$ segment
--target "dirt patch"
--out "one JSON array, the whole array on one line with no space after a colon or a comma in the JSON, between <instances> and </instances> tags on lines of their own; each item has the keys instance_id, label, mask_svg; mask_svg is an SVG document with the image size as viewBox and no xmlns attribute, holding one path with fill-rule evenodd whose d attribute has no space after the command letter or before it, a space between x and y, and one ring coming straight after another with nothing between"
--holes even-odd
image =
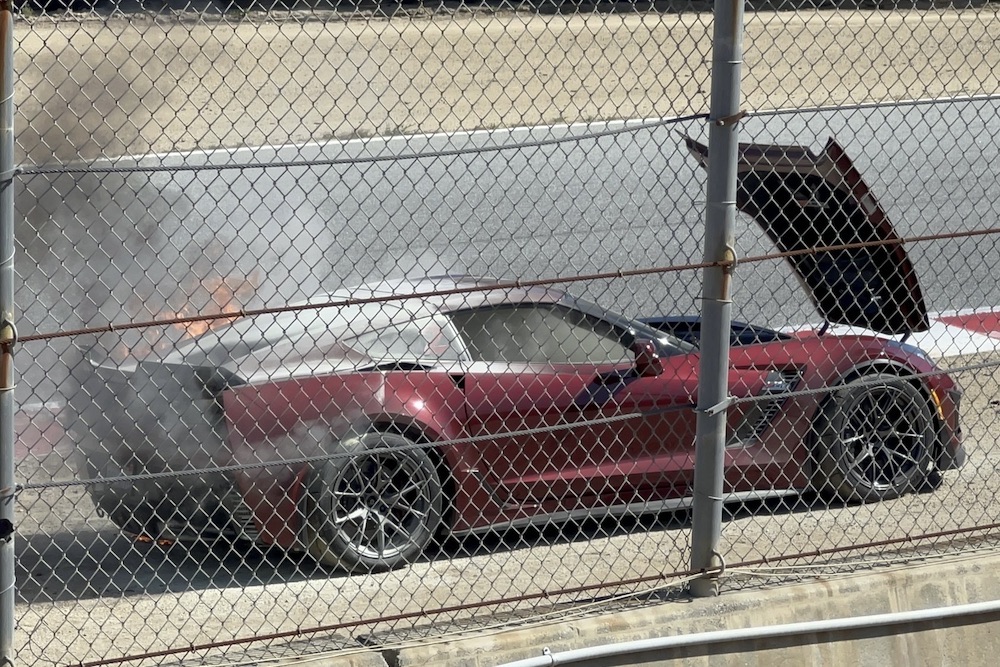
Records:
<instances>
[{"instance_id":1,"label":"dirt patch","mask_svg":"<svg viewBox=\"0 0 1000 667\"><path fill-rule=\"evenodd\" d=\"M198 16L190 21L146 15L80 21L37 19L16 25L18 146L32 162L66 161L138 153L311 141L325 139L678 115L708 110L712 18L710 13L487 14L468 13L343 21L296 14L266 19L253 15ZM743 92L747 109L814 106L993 92L1000 86L1000 53L992 46L1000 21L995 10L970 8L962 10L748 12Z\"/></svg>"}]
</instances>

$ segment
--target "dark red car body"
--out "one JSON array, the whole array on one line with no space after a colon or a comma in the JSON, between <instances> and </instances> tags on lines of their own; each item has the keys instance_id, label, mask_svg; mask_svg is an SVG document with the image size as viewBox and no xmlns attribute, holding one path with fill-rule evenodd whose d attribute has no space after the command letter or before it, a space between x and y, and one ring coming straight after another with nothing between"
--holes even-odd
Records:
<instances>
[{"instance_id":1,"label":"dark red car body","mask_svg":"<svg viewBox=\"0 0 1000 667\"><path fill-rule=\"evenodd\" d=\"M484 368L463 374L464 388L457 384L453 369L360 373L236 387L225 398L230 447L239 461L294 431L301 422L331 423L362 400L364 420L376 428L397 428L430 443L459 441L438 447L454 484L452 531L458 533L496 526L518 525L597 508L644 510L681 507L693 480L698 353L663 358L663 376L635 379L603 401L580 407L578 397L593 393L605 368L575 366L510 370ZM796 339L734 348L731 352L730 391L735 398L761 395L769 372L783 368L801 375L797 390L834 386L851 375L876 367L903 373L935 373L934 365L877 337L831 337ZM797 395L782 403L780 417L744 446L727 448L725 487L729 494L764 495L806 489L811 479L807 438L824 393ZM236 473L240 492L255 512L255 524L264 541L294 547L301 531L298 503L310 467L303 465L278 472L270 468ZM932 374L922 381L941 403L939 460L946 469L960 449L957 385L946 375ZM507 436L503 433L565 425L579 419L581 426L540 433ZM744 419L748 403L729 409L729 424L734 433ZM651 415L594 425L592 420L637 414Z\"/></svg>"},{"instance_id":2,"label":"dark red car body","mask_svg":"<svg viewBox=\"0 0 1000 667\"><path fill-rule=\"evenodd\" d=\"M161 358L121 365L95 364L87 393L94 401L76 407L88 434L80 446L91 477L137 476L137 481L90 485L96 503L127 531L154 534L235 533L288 548L308 548L304 499L318 463L334 443L356 433L391 432L432 453L447 501L440 530L456 534L583 516L683 508L691 502L699 360L696 319L664 317L632 320L550 288L524 288L494 280L446 276L416 280L386 281L322 297L319 301L362 300L345 307L306 304L296 312L246 318L189 342ZM734 324L729 377L729 440L725 460L725 489L731 501L800 492L816 484L815 429L834 388L866 376L901 377L923 397L935 436L930 461L938 471L959 467L964 460L959 419L960 387L917 348L884 336L791 335ZM781 249L848 245L791 259L824 319L900 336L927 326L927 316L913 270L900 245L869 243L895 239L895 232L841 149L831 143L819 157L800 147L746 146L742 151L740 207L756 218ZM525 308L525 318L552 316L617 342L628 355L592 362L571 351L571 339L524 359L491 359L489 355L518 357L527 337L506 349L495 333L479 338L471 323ZM210 471L143 484L143 473ZM688 147L704 161L707 150L691 140Z\"/></svg>"}]
</instances>

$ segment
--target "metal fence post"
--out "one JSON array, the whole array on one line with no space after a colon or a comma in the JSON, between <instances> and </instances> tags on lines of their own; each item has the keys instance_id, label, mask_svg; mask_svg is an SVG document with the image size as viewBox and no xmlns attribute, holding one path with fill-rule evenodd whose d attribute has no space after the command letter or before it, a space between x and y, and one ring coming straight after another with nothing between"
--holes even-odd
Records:
<instances>
[{"instance_id":1,"label":"metal fence post","mask_svg":"<svg viewBox=\"0 0 1000 667\"><path fill-rule=\"evenodd\" d=\"M13 348L15 341L13 293L14 271L14 218L13 171L14 167L13 98L13 16L11 0L1 0L0 5L0 108L0 319L0 420L0 524L0 665L13 664L14 607L14 513L15 505L12 500L15 488L14 425L14 394Z\"/></svg>"},{"instance_id":2,"label":"metal fence post","mask_svg":"<svg viewBox=\"0 0 1000 667\"><path fill-rule=\"evenodd\" d=\"M726 417L725 403L728 392L728 374L731 319L730 283L735 257L733 232L736 209L736 166L737 160L743 20L743 0L715 0L714 29L705 240L704 261L718 263L704 271L703 286L702 325L694 486L691 570L706 572L703 576L692 581L689 588L692 595L702 597L718 594L719 557L717 550L721 529Z\"/></svg>"}]
</instances>

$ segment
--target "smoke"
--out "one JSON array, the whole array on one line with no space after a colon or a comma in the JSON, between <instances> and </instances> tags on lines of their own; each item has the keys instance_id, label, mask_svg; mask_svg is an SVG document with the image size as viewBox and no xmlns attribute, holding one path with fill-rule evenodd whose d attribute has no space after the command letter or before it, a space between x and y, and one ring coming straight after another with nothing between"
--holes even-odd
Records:
<instances>
[{"instance_id":1,"label":"smoke","mask_svg":"<svg viewBox=\"0 0 1000 667\"><path fill-rule=\"evenodd\" d=\"M22 279L15 298L24 310L22 333L59 333L85 327L102 327L176 316L230 312L235 308L281 306L345 284L360 265L350 260L360 242L343 234L318 210L329 201L315 196L323 171L304 168L285 171L257 170L202 172L34 175L24 181L15 198L19 216L17 270ZM91 494L99 508L133 533L158 529L170 516L183 515L204 526L221 526L226 520L218 513L232 495L233 474L195 472L255 459L270 462L316 455L318 443L367 428L350 405L315 422L327 435L322 441L301 424L293 424L288 435L255 442L254 452L226 443L220 405L205 393L203 380L176 367L165 369L135 361L161 359L197 331L190 327L156 326L56 338L32 343L20 357L19 402L65 402L59 421L72 438L81 474L89 478L110 478L172 471L186 474L171 478L92 485ZM268 476L268 488L286 488L284 465L260 467L256 474ZM103 362L136 371L129 375L102 375L94 366ZM373 265L360 280L382 276Z\"/></svg>"}]
</instances>

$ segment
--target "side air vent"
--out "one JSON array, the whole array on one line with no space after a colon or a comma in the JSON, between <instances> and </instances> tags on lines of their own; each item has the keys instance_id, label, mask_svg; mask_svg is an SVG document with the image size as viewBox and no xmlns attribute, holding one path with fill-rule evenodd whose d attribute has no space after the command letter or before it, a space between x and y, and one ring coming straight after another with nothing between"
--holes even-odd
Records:
<instances>
[{"instance_id":1,"label":"side air vent","mask_svg":"<svg viewBox=\"0 0 1000 667\"><path fill-rule=\"evenodd\" d=\"M757 439L772 422L779 412L787 399L787 394L795 390L801 377L800 373L794 369L771 371L765 381L765 385L759 395L761 398L754 403L739 426L730 438L727 445L731 447L743 446Z\"/></svg>"}]
</instances>

